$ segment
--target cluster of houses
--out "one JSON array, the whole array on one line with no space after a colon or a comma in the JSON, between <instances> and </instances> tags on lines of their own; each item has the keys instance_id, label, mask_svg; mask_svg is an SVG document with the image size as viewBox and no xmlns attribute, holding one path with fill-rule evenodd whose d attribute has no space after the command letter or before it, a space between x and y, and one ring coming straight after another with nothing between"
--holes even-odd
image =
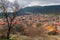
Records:
<instances>
[{"instance_id":1,"label":"cluster of houses","mask_svg":"<svg viewBox=\"0 0 60 40\"><path fill-rule=\"evenodd\" d=\"M14 21L13 24L19 25L23 25L25 29L26 28L31 27L33 28L42 27L49 32L52 31L59 32L60 30L60 18L59 20L60 16L56 16L55 18L55 16L43 15L39 14L41 15L37 14L35 15L31 14L33 15L29 15L17 16ZM0 19L0 26L1 26L7 23L2 19Z\"/></svg>"}]
</instances>

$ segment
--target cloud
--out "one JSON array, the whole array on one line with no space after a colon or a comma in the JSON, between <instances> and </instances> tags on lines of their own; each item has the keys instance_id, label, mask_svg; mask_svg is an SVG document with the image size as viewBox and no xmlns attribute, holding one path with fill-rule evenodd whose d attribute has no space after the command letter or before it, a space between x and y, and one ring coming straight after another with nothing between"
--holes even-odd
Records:
<instances>
[{"instance_id":1,"label":"cloud","mask_svg":"<svg viewBox=\"0 0 60 40\"><path fill-rule=\"evenodd\" d=\"M18 2L21 8L22 7L30 6L37 5L43 6L54 5L60 5L60 0L18 0Z\"/></svg>"},{"instance_id":2,"label":"cloud","mask_svg":"<svg viewBox=\"0 0 60 40\"><path fill-rule=\"evenodd\" d=\"M16 0L8 0L6 1L14 2Z\"/></svg>"}]
</instances>

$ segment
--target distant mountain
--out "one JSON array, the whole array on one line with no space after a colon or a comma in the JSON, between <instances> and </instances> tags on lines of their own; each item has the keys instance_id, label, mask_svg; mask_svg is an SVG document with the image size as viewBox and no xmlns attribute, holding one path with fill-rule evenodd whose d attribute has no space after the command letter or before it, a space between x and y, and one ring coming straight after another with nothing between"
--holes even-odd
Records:
<instances>
[{"instance_id":1,"label":"distant mountain","mask_svg":"<svg viewBox=\"0 0 60 40\"><path fill-rule=\"evenodd\" d=\"M55 14L59 14L60 12L60 5L55 5L51 6L43 6L45 7L39 6L34 6L26 7L22 9L19 10L18 14L24 14L22 15L31 13L36 14L40 13L45 14L51 14L49 13L53 14L51 13Z\"/></svg>"},{"instance_id":2,"label":"distant mountain","mask_svg":"<svg viewBox=\"0 0 60 40\"><path fill-rule=\"evenodd\" d=\"M45 14L60 14L60 5L55 5L51 6L32 6L23 8L18 11L16 15L18 16L28 14L28 15L33 14L40 14L38 13ZM3 13L0 13L0 17L4 16ZM10 16L12 16L12 13L9 13Z\"/></svg>"}]
</instances>

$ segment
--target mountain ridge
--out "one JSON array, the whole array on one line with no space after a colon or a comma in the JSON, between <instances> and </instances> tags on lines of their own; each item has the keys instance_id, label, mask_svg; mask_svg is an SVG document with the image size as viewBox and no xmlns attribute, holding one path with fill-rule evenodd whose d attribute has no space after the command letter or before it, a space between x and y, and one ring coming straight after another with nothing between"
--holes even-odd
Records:
<instances>
[{"instance_id":1,"label":"mountain ridge","mask_svg":"<svg viewBox=\"0 0 60 40\"><path fill-rule=\"evenodd\" d=\"M55 5L51 6L33 6L22 8L17 12L16 16L24 15L37 14L41 14L39 13L44 14L60 14L60 5ZM3 16L5 15L2 13L0 13L0 17ZM12 16L12 13L10 13L8 14Z\"/></svg>"},{"instance_id":2,"label":"mountain ridge","mask_svg":"<svg viewBox=\"0 0 60 40\"><path fill-rule=\"evenodd\" d=\"M44 7L40 6L34 6L26 7L22 9L20 9L19 13L24 14L27 12L28 13L37 14L35 13L39 13L46 14L44 13L48 14L51 13L55 14L59 14L60 12L60 5L53 5L51 6L42 6Z\"/></svg>"}]
</instances>

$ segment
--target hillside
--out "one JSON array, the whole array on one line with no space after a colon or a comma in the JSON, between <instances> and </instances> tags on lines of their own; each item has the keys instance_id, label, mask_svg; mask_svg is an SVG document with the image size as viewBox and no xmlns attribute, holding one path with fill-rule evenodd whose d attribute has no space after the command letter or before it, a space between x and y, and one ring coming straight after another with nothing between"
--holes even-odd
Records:
<instances>
[{"instance_id":1,"label":"hillside","mask_svg":"<svg viewBox=\"0 0 60 40\"><path fill-rule=\"evenodd\" d=\"M60 12L60 5L55 5L51 6L42 6L44 7L40 6L36 6L26 7L20 10L19 11L20 14L32 13L35 14L39 13L46 14L52 13L55 14L59 14Z\"/></svg>"},{"instance_id":2,"label":"hillside","mask_svg":"<svg viewBox=\"0 0 60 40\"><path fill-rule=\"evenodd\" d=\"M32 14L40 14L38 13L45 14L60 14L60 5L55 5L51 6L33 6L22 8L18 11L16 15L18 16L22 15L26 15L27 13L27 15ZM3 16L3 13L0 13L0 17ZM9 13L9 15L12 15L12 13Z\"/></svg>"}]
</instances>

